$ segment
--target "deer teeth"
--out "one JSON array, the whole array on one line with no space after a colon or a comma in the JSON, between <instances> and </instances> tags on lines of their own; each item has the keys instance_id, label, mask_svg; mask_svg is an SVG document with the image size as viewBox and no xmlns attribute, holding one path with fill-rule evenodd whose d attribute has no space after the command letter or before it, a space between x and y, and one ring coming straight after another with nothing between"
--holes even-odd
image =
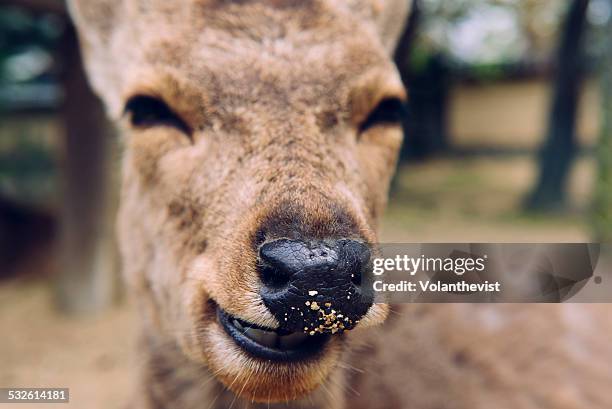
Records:
<instances>
[{"instance_id":1,"label":"deer teeth","mask_svg":"<svg viewBox=\"0 0 612 409\"><path fill-rule=\"evenodd\" d=\"M260 344L267 347L274 348L277 344L278 336L276 333L262 330L253 328L248 328L243 332L246 336Z\"/></svg>"},{"instance_id":2,"label":"deer teeth","mask_svg":"<svg viewBox=\"0 0 612 409\"><path fill-rule=\"evenodd\" d=\"M281 349L293 349L301 344L307 339L307 335L303 333L296 332L289 335L283 336L280 337L280 345Z\"/></svg>"},{"instance_id":3,"label":"deer teeth","mask_svg":"<svg viewBox=\"0 0 612 409\"><path fill-rule=\"evenodd\" d=\"M302 332L295 332L284 335L280 335L276 332L258 328L250 327L245 323L243 323L237 319L232 319L231 324L244 335L252 340L265 347L284 350L296 349L297 347L308 339L308 335Z\"/></svg>"},{"instance_id":4,"label":"deer teeth","mask_svg":"<svg viewBox=\"0 0 612 409\"><path fill-rule=\"evenodd\" d=\"M234 319L233 318L232 323L232 324L237 328L242 331L244 330L244 328L240 322L238 320Z\"/></svg>"}]
</instances>

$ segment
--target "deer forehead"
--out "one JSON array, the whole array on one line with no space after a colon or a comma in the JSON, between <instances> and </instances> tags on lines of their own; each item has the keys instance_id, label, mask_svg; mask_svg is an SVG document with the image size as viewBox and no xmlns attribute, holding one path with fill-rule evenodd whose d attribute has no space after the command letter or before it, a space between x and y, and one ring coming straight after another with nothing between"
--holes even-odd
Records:
<instances>
[{"instance_id":1,"label":"deer forehead","mask_svg":"<svg viewBox=\"0 0 612 409\"><path fill-rule=\"evenodd\" d=\"M259 104L266 105L266 110L275 105L291 109L302 103L314 108L345 110L361 95L370 98L376 89L393 94L401 92L402 86L391 63L373 46L369 51L367 41L357 42L348 39L341 47L332 43L313 46L309 48L297 48L285 40L277 40L278 44L254 44L250 42L235 42L234 47L226 48L203 46L177 47L170 42L155 40L140 48L141 56L124 61L119 87L124 100L134 94L154 94L162 97L174 105L186 104L202 106L212 109L217 105L226 105L252 107Z\"/></svg>"},{"instance_id":2,"label":"deer forehead","mask_svg":"<svg viewBox=\"0 0 612 409\"><path fill-rule=\"evenodd\" d=\"M71 12L78 26L85 51L87 66L94 88L101 94L114 117L121 113L124 96L146 78L155 77L144 71L171 72L178 82L188 82L193 86L214 94L216 81L225 90L237 89L257 91L253 84L274 84L276 89L294 90L295 84L302 83L302 89L316 90L317 85L331 93L367 70L389 69L390 63L376 21L381 4L402 0L372 1L368 0L342 1L309 0L303 1L276 0L262 1L188 1L184 2L95 0L77 1L71 5Z\"/></svg>"}]
</instances>

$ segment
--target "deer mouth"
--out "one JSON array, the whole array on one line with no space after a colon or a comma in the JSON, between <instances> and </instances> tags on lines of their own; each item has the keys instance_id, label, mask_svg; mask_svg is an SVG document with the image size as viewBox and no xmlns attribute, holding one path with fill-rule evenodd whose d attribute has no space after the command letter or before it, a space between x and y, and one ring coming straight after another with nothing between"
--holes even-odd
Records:
<instances>
[{"instance_id":1,"label":"deer mouth","mask_svg":"<svg viewBox=\"0 0 612 409\"><path fill-rule=\"evenodd\" d=\"M271 361L284 362L302 361L315 358L323 351L325 345L332 337L322 334L310 335L300 332L291 332L280 329L275 329L263 327L244 321L227 313L219 308L218 313L218 320L228 336L242 349L254 357Z\"/></svg>"}]
</instances>

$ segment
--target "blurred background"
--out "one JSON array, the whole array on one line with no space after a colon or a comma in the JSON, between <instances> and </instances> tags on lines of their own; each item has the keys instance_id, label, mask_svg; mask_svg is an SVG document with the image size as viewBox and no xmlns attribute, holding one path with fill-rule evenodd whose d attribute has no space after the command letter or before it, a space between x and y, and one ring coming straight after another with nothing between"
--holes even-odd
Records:
<instances>
[{"instance_id":1,"label":"blurred background","mask_svg":"<svg viewBox=\"0 0 612 409\"><path fill-rule=\"evenodd\" d=\"M417 0L394 57L409 91L410 103L405 122L406 137L382 232L383 242L566 242L611 241L612 224L612 0ZM60 0L3 0L0 4L0 327L12 331L0 339L0 386L70 386L73 400L89 403L85 407L113 407L126 400L133 364L127 339L133 333L132 308L122 298L114 236L114 224L119 148L111 126L106 123L100 103L87 87L73 29Z\"/></svg>"}]
</instances>

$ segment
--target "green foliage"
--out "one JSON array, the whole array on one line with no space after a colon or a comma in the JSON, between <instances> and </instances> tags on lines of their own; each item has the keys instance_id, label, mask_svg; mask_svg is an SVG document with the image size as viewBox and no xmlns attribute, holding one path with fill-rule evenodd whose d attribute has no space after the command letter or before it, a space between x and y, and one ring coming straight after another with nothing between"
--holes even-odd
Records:
<instances>
[{"instance_id":1,"label":"green foliage","mask_svg":"<svg viewBox=\"0 0 612 409\"><path fill-rule=\"evenodd\" d=\"M65 27L64 22L61 18L52 14L44 15L34 15L21 8L9 7L0 7L0 85L20 81L26 81L37 80L41 75L48 74L52 69L52 56Z\"/></svg>"},{"instance_id":2,"label":"green foliage","mask_svg":"<svg viewBox=\"0 0 612 409\"><path fill-rule=\"evenodd\" d=\"M516 67L541 64L554 54L559 25L564 14L566 2L554 0L420 0L420 19L418 23L418 33L412 59L412 67L415 72L422 70L431 56L442 56L457 76L466 75L472 79L487 81L495 81L516 72Z\"/></svg>"},{"instance_id":3,"label":"green foliage","mask_svg":"<svg viewBox=\"0 0 612 409\"><path fill-rule=\"evenodd\" d=\"M33 135L32 130L27 127L17 126L12 128L10 138L3 140L0 149L0 191L3 195L7 195L26 202L45 202L54 195L55 188L57 167L53 157L53 153L48 144L42 143L40 135ZM3 132L5 138L8 136Z\"/></svg>"},{"instance_id":4,"label":"green foliage","mask_svg":"<svg viewBox=\"0 0 612 409\"><path fill-rule=\"evenodd\" d=\"M502 64L475 64L470 67L470 71L471 76L475 77L482 81L490 82L502 79L507 76L507 66Z\"/></svg>"}]
</instances>

